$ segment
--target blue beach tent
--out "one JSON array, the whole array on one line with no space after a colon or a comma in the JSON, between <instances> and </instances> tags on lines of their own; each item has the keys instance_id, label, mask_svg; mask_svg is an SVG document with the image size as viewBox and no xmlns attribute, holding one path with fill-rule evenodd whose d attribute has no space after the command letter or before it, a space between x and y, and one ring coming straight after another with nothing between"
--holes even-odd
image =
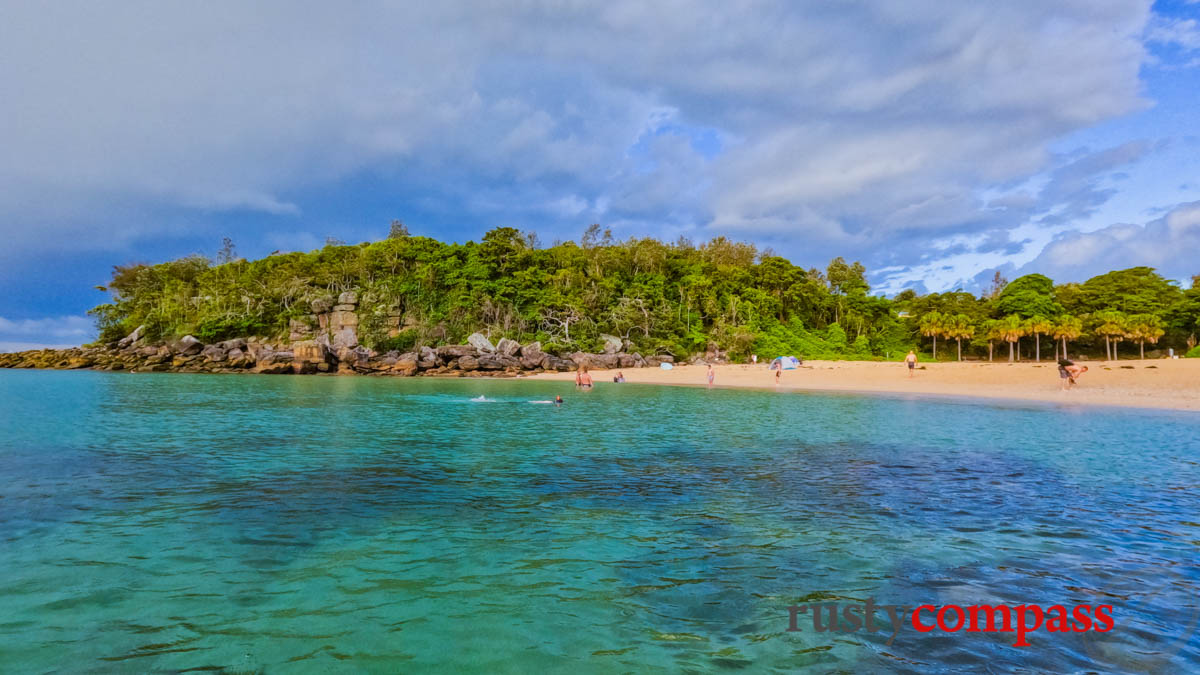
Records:
<instances>
[{"instance_id":1,"label":"blue beach tent","mask_svg":"<svg viewBox=\"0 0 1200 675\"><path fill-rule=\"evenodd\" d=\"M800 360L793 356L781 356L775 358L770 365L770 370L789 370L798 368L800 364Z\"/></svg>"}]
</instances>

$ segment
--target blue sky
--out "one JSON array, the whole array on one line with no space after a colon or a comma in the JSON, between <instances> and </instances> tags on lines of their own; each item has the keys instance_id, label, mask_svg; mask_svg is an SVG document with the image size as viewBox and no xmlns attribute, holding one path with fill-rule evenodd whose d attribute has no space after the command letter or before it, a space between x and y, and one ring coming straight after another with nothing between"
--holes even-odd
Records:
<instances>
[{"instance_id":1,"label":"blue sky","mask_svg":"<svg viewBox=\"0 0 1200 675\"><path fill-rule=\"evenodd\" d=\"M543 242L576 238L593 221L621 236L730 236L770 247L800 265L822 267L836 254L865 262L876 290L976 288L998 268L1010 277L1035 271L1069 282L1117 267L1148 264L1181 281L1200 269L1200 3L1108 1L973 3L682 2L524 3L514 8L463 2L424 9L407 4L290 2L171 4L152 2L36 4L0 1L0 235L0 349L79 343L92 337L85 311L106 298L92 287L105 282L113 264L214 253L227 235L245 257L318 247L329 237L355 242L382 238L395 217L416 233L462 242L501 225L536 231Z\"/></svg>"}]
</instances>

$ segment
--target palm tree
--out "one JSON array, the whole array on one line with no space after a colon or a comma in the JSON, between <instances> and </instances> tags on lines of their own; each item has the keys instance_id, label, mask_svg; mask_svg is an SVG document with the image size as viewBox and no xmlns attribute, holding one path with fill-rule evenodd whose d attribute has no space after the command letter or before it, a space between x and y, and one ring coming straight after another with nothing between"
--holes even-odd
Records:
<instances>
[{"instance_id":1,"label":"palm tree","mask_svg":"<svg viewBox=\"0 0 1200 675\"><path fill-rule=\"evenodd\" d=\"M1013 314L999 319L996 327L1001 338L1010 343L1010 349L1009 362L1014 362L1014 351L1021 337L1027 334L1027 329L1025 323L1018 315Z\"/></svg>"},{"instance_id":2,"label":"palm tree","mask_svg":"<svg viewBox=\"0 0 1200 675\"><path fill-rule=\"evenodd\" d=\"M1041 315L1035 315L1027 321L1027 330L1035 336L1035 357L1036 361L1040 362L1040 335L1046 333L1050 333L1053 328L1053 324L1051 320Z\"/></svg>"},{"instance_id":3,"label":"palm tree","mask_svg":"<svg viewBox=\"0 0 1200 675\"><path fill-rule=\"evenodd\" d=\"M1052 330L1052 334L1055 339L1061 341L1062 345L1062 358L1067 358L1068 348L1068 340L1072 340L1076 339L1082 335L1083 329L1083 323L1082 319L1069 315L1061 315L1054 323Z\"/></svg>"},{"instance_id":4,"label":"palm tree","mask_svg":"<svg viewBox=\"0 0 1200 675\"><path fill-rule=\"evenodd\" d=\"M958 357L958 361L962 362L962 341L964 338L969 339L975 335L975 329L968 315L962 314L946 317L947 321L945 335L956 340L957 344Z\"/></svg>"},{"instance_id":5,"label":"palm tree","mask_svg":"<svg viewBox=\"0 0 1200 675\"><path fill-rule=\"evenodd\" d=\"M988 319L982 323L981 329L984 337L988 343L989 356L988 357L989 362L993 361L994 347L994 341L1004 339L999 327L1000 321L993 319Z\"/></svg>"},{"instance_id":6,"label":"palm tree","mask_svg":"<svg viewBox=\"0 0 1200 675\"><path fill-rule=\"evenodd\" d=\"M1116 342L1126 335L1126 325L1128 321L1124 314L1116 311L1104 311L1095 313L1093 319L1096 324L1094 330L1096 334L1105 338L1106 344L1106 360L1117 360Z\"/></svg>"},{"instance_id":7,"label":"palm tree","mask_svg":"<svg viewBox=\"0 0 1200 675\"><path fill-rule=\"evenodd\" d=\"M939 334L944 334L946 317L938 311L931 311L921 318L919 328L922 334L927 337L932 337L933 341L932 354L934 362L937 360L936 349L936 341Z\"/></svg>"},{"instance_id":8,"label":"palm tree","mask_svg":"<svg viewBox=\"0 0 1200 675\"><path fill-rule=\"evenodd\" d=\"M1158 316L1151 314L1140 314L1129 317L1128 326L1128 336L1132 339L1138 340L1140 351L1140 359L1144 360L1144 342L1156 343L1164 333L1161 320Z\"/></svg>"}]
</instances>

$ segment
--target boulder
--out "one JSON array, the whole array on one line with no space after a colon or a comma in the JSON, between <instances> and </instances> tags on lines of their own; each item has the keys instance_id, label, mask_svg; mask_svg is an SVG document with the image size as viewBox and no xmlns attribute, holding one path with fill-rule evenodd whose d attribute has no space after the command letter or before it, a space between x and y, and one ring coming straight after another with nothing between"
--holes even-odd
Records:
<instances>
[{"instance_id":1,"label":"boulder","mask_svg":"<svg viewBox=\"0 0 1200 675\"><path fill-rule=\"evenodd\" d=\"M178 341L174 348L177 354L186 356L198 354L201 352L204 346L198 339L190 335L186 335Z\"/></svg>"},{"instance_id":2,"label":"boulder","mask_svg":"<svg viewBox=\"0 0 1200 675\"><path fill-rule=\"evenodd\" d=\"M477 350L484 353L491 353L496 351L495 347L487 337L480 333L477 332L470 335L467 339L468 344L469 344Z\"/></svg>"},{"instance_id":3,"label":"boulder","mask_svg":"<svg viewBox=\"0 0 1200 675\"><path fill-rule=\"evenodd\" d=\"M120 339L117 344L119 348L125 348L130 346L141 339L145 331L145 325L139 325L136 329L124 338Z\"/></svg>"},{"instance_id":4,"label":"boulder","mask_svg":"<svg viewBox=\"0 0 1200 675\"><path fill-rule=\"evenodd\" d=\"M222 348L219 344L215 344L205 347L201 352L201 354L208 362L217 363L225 361L227 357L227 350Z\"/></svg>"},{"instance_id":5,"label":"boulder","mask_svg":"<svg viewBox=\"0 0 1200 675\"><path fill-rule=\"evenodd\" d=\"M521 345L516 341L506 338L501 338L496 344L496 352L501 355L509 357L515 356L521 348Z\"/></svg>"},{"instance_id":6,"label":"boulder","mask_svg":"<svg viewBox=\"0 0 1200 675\"><path fill-rule=\"evenodd\" d=\"M334 304L330 298L320 298L312 301L311 300L310 307L314 314L323 314L329 312L333 305Z\"/></svg>"},{"instance_id":7,"label":"boulder","mask_svg":"<svg viewBox=\"0 0 1200 675\"><path fill-rule=\"evenodd\" d=\"M478 361L475 357L468 355L464 355L457 359L459 369L465 371L471 371L476 370L480 367Z\"/></svg>"},{"instance_id":8,"label":"boulder","mask_svg":"<svg viewBox=\"0 0 1200 675\"><path fill-rule=\"evenodd\" d=\"M313 363L330 362L333 358L333 353L326 341L325 342L314 340L297 341L291 345L296 361Z\"/></svg>"},{"instance_id":9,"label":"boulder","mask_svg":"<svg viewBox=\"0 0 1200 675\"><path fill-rule=\"evenodd\" d=\"M479 369L488 370L503 370L510 367L514 368L520 366L520 362L515 357L507 356L500 354L487 354L479 356L477 360Z\"/></svg>"},{"instance_id":10,"label":"boulder","mask_svg":"<svg viewBox=\"0 0 1200 675\"><path fill-rule=\"evenodd\" d=\"M411 376L416 375L419 369L418 361L415 354L405 354L391 366L391 372L397 375L404 376Z\"/></svg>"},{"instance_id":11,"label":"boulder","mask_svg":"<svg viewBox=\"0 0 1200 675\"><path fill-rule=\"evenodd\" d=\"M219 347L227 351L233 350L234 349L245 350L247 346L247 341L242 338L236 338L216 343Z\"/></svg>"},{"instance_id":12,"label":"boulder","mask_svg":"<svg viewBox=\"0 0 1200 675\"><path fill-rule=\"evenodd\" d=\"M358 304L358 297L356 291L345 291L339 295L338 304L343 305L354 305Z\"/></svg>"},{"instance_id":13,"label":"boulder","mask_svg":"<svg viewBox=\"0 0 1200 675\"><path fill-rule=\"evenodd\" d=\"M356 313L351 310L340 310L336 309L329 313L329 319L328 323L330 330L336 332L346 327L358 327L359 321Z\"/></svg>"},{"instance_id":14,"label":"boulder","mask_svg":"<svg viewBox=\"0 0 1200 675\"><path fill-rule=\"evenodd\" d=\"M639 367L639 358L635 358L635 355L625 354L618 354L618 366L621 368L632 368Z\"/></svg>"},{"instance_id":15,"label":"boulder","mask_svg":"<svg viewBox=\"0 0 1200 675\"><path fill-rule=\"evenodd\" d=\"M622 339L618 337L606 334L601 334L600 337L604 341L603 350L603 354L615 354L622 350Z\"/></svg>"},{"instance_id":16,"label":"boulder","mask_svg":"<svg viewBox=\"0 0 1200 675\"><path fill-rule=\"evenodd\" d=\"M290 374L294 372L293 364L289 361L285 362L281 361L258 365L254 369L254 373L265 374Z\"/></svg>"},{"instance_id":17,"label":"boulder","mask_svg":"<svg viewBox=\"0 0 1200 675\"><path fill-rule=\"evenodd\" d=\"M356 309L356 305L350 304L338 304L333 307L333 312L344 312L353 313Z\"/></svg>"},{"instance_id":18,"label":"boulder","mask_svg":"<svg viewBox=\"0 0 1200 675\"><path fill-rule=\"evenodd\" d=\"M436 354L444 360L448 361L452 359L467 356L474 355L476 351L474 347L467 345L447 345L436 348Z\"/></svg>"},{"instance_id":19,"label":"boulder","mask_svg":"<svg viewBox=\"0 0 1200 675\"><path fill-rule=\"evenodd\" d=\"M354 329L346 327L335 332L330 345L334 351L339 352L344 348L352 349L358 346L357 332Z\"/></svg>"},{"instance_id":20,"label":"boulder","mask_svg":"<svg viewBox=\"0 0 1200 675\"><path fill-rule=\"evenodd\" d=\"M522 347L520 351L520 362L522 366L527 369L542 368L546 367L546 363L547 355L542 351L540 342L532 342Z\"/></svg>"},{"instance_id":21,"label":"boulder","mask_svg":"<svg viewBox=\"0 0 1200 675\"><path fill-rule=\"evenodd\" d=\"M158 346L145 346L137 349L136 353L140 356L146 357L151 356L156 356L158 353Z\"/></svg>"}]
</instances>

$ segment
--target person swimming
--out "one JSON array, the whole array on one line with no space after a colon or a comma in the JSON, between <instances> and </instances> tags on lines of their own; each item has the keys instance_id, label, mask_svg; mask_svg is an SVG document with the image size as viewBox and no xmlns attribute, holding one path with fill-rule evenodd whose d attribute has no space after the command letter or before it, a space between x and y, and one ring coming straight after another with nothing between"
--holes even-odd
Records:
<instances>
[{"instance_id":1,"label":"person swimming","mask_svg":"<svg viewBox=\"0 0 1200 675\"><path fill-rule=\"evenodd\" d=\"M562 399L561 395L556 395L554 402L556 406L556 407L560 407L563 403L563 399Z\"/></svg>"},{"instance_id":2,"label":"person swimming","mask_svg":"<svg viewBox=\"0 0 1200 675\"><path fill-rule=\"evenodd\" d=\"M619 371L613 378L613 383L625 383L625 378L623 372Z\"/></svg>"}]
</instances>

